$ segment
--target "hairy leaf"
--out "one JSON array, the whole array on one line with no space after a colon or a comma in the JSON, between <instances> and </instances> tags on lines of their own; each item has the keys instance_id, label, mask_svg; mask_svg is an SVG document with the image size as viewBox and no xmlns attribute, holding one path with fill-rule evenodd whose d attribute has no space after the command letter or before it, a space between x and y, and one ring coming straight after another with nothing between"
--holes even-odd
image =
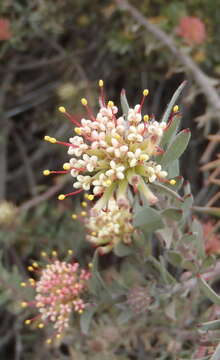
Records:
<instances>
[{"instance_id":1,"label":"hairy leaf","mask_svg":"<svg viewBox=\"0 0 220 360\"><path fill-rule=\"evenodd\" d=\"M180 209L172 207L173 208L168 208L164 210L161 211L161 215L164 217L167 217L173 220L179 221L182 217L183 211Z\"/></svg>"},{"instance_id":2,"label":"hairy leaf","mask_svg":"<svg viewBox=\"0 0 220 360\"><path fill-rule=\"evenodd\" d=\"M125 117L126 119L128 114L129 109L129 105L127 100L126 93L124 89L122 89L120 97L121 97L121 103L123 114Z\"/></svg>"},{"instance_id":3,"label":"hairy leaf","mask_svg":"<svg viewBox=\"0 0 220 360\"><path fill-rule=\"evenodd\" d=\"M173 136L175 136L177 131L180 124L180 121L181 119L179 115L175 115L172 120L168 123L167 128L166 128L164 133L160 144L162 147L162 148L170 142L172 141Z\"/></svg>"},{"instance_id":4,"label":"hairy leaf","mask_svg":"<svg viewBox=\"0 0 220 360\"><path fill-rule=\"evenodd\" d=\"M164 225L161 216L159 212L147 206L143 206L141 210L136 213L134 219L134 226L143 229L145 233L146 232L149 233L164 227Z\"/></svg>"},{"instance_id":5,"label":"hairy leaf","mask_svg":"<svg viewBox=\"0 0 220 360\"><path fill-rule=\"evenodd\" d=\"M173 109L174 104L175 105L178 98L186 84L186 81L185 81L183 82L182 82L173 95L170 102L167 107L161 121L166 122L168 121L171 113Z\"/></svg>"},{"instance_id":6,"label":"hairy leaf","mask_svg":"<svg viewBox=\"0 0 220 360\"><path fill-rule=\"evenodd\" d=\"M121 242L119 242L114 248L114 252L116 255L120 257L127 256L132 254L133 250L132 246L129 246Z\"/></svg>"},{"instance_id":7,"label":"hairy leaf","mask_svg":"<svg viewBox=\"0 0 220 360\"><path fill-rule=\"evenodd\" d=\"M166 151L163 155L161 160L161 164L162 166L166 166L170 164L179 158L185 150L187 146L191 135L190 130L186 129L184 129L177 135L173 141L169 146Z\"/></svg>"}]
</instances>

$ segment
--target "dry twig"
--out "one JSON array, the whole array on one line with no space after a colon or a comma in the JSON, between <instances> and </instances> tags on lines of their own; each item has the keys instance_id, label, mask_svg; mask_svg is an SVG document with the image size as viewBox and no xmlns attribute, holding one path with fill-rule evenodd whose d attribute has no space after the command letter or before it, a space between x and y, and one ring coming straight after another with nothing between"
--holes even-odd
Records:
<instances>
[{"instance_id":1,"label":"dry twig","mask_svg":"<svg viewBox=\"0 0 220 360\"><path fill-rule=\"evenodd\" d=\"M126 0L115 0L119 7L120 8L128 11L132 17L136 20L138 24L144 26L147 31L151 33L154 37L169 49L170 51L179 61L186 69L190 71L195 81L199 87L206 97L209 103L215 112L217 117L220 110L220 97L213 84L215 81L214 79L210 79L196 64L189 55L186 54L177 47L171 36L170 36L154 24L150 23L139 11Z\"/></svg>"}]
</instances>

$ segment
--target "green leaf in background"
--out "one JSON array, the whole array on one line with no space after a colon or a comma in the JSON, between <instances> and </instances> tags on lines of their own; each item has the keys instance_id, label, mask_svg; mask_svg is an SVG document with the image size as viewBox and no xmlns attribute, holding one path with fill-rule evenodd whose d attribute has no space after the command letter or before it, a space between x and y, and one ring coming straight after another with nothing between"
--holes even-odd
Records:
<instances>
[{"instance_id":1,"label":"green leaf in background","mask_svg":"<svg viewBox=\"0 0 220 360\"><path fill-rule=\"evenodd\" d=\"M184 269L188 270L192 272L197 273L198 271L197 265L191 260L183 260L181 266Z\"/></svg>"},{"instance_id":2,"label":"green leaf in background","mask_svg":"<svg viewBox=\"0 0 220 360\"><path fill-rule=\"evenodd\" d=\"M176 160L174 161L167 166L167 169L168 175L171 179L172 178L178 177L180 173L179 160Z\"/></svg>"},{"instance_id":3,"label":"green leaf in background","mask_svg":"<svg viewBox=\"0 0 220 360\"><path fill-rule=\"evenodd\" d=\"M168 208L164 210L161 211L162 218L163 217L167 217L173 220L178 221L182 218L183 212L181 209L176 208L172 207L173 208Z\"/></svg>"},{"instance_id":4,"label":"green leaf in background","mask_svg":"<svg viewBox=\"0 0 220 360\"><path fill-rule=\"evenodd\" d=\"M156 235L157 233L157 237L161 239L164 247L165 244L165 248L168 249L170 248L172 243L173 243L174 237L174 232L173 228L169 227L166 227L160 230L157 230Z\"/></svg>"},{"instance_id":5,"label":"green leaf in background","mask_svg":"<svg viewBox=\"0 0 220 360\"><path fill-rule=\"evenodd\" d=\"M152 241L152 234L149 234L147 231L146 234L143 230L142 237L141 235L140 240L142 240L142 244L144 244L144 246L142 246L143 255L144 257L148 257L148 256L152 255L152 246L153 248Z\"/></svg>"},{"instance_id":6,"label":"green leaf in background","mask_svg":"<svg viewBox=\"0 0 220 360\"><path fill-rule=\"evenodd\" d=\"M126 310L120 313L120 314L117 319L118 326L119 325L125 324L134 316L134 312L129 309L126 308Z\"/></svg>"},{"instance_id":7,"label":"green leaf in background","mask_svg":"<svg viewBox=\"0 0 220 360\"><path fill-rule=\"evenodd\" d=\"M127 100L126 93L124 89L122 89L120 97L121 97L121 105L123 113L123 114L125 117L126 120L127 118L127 117L129 109L129 105Z\"/></svg>"},{"instance_id":8,"label":"green leaf in background","mask_svg":"<svg viewBox=\"0 0 220 360\"><path fill-rule=\"evenodd\" d=\"M161 216L159 212L147 206L143 206L142 209L135 214L134 219L133 225L142 229L147 233L153 232L156 230L163 228L164 226Z\"/></svg>"},{"instance_id":9,"label":"green leaf in background","mask_svg":"<svg viewBox=\"0 0 220 360\"><path fill-rule=\"evenodd\" d=\"M89 330L91 323L93 317L98 307L90 305L91 306L87 307L81 315L80 318L80 325L82 333L86 335L89 331Z\"/></svg>"},{"instance_id":10,"label":"green leaf in background","mask_svg":"<svg viewBox=\"0 0 220 360\"><path fill-rule=\"evenodd\" d=\"M211 321L203 323L199 325L199 329L206 331L213 330L220 330L220 320L213 320L215 321Z\"/></svg>"},{"instance_id":11,"label":"green leaf in background","mask_svg":"<svg viewBox=\"0 0 220 360\"><path fill-rule=\"evenodd\" d=\"M158 191L158 193L161 193L166 195L178 201L178 204L181 204L183 201L181 197L179 196L177 192L176 192L166 185L158 183L151 183L150 186L153 189Z\"/></svg>"},{"instance_id":12,"label":"green leaf in background","mask_svg":"<svg viewBox=\"0 0 220 360\"><path fill-rule=\"evenodd\" d=\"M192 209L193 202L193 198L192 194L189 194L183 197L183 202L180 206L183 211L184 216L182 217L186 218L189 214Z\"/></svg>"},{"instance_id":13,"label":"green leaf in background","mask_svg":"<svg viewBox=\"0 0 220 360\"><path fill-rule=\"evenodd\" d=\"M181 117L179 115L175 115L168 125L164 132L162 139L160 143L163 149L164 147L164 146L171 142L173 138L176 134L179 126L180 124Z\"/></svg>"},{"instance_id":14,"label":"green leaf in background","mask_svg":"<svg viewBox=\"0 0 220 360\"><path fill-rule=\"evenodd\" d=\"M173 107L176 103L177 100L180 95L186 84L186 81L182 82L173 95L170 102L167 107L161 121L166 122L168 121L171 113L172 113Z\"/></svg>"},{"instance_id":15,"label":"green leaf in background","mask_svg":"<svg viewBox=\"0 0 220 360\"><path fill-rule=\"evenodd\" d=\"M116 255L120 257L131 255L133 251L132 245L130 246L127 245L122 242L119 242L116 246L115 245L113 250L115 254Z\"/></svg>"},{"instance_id":16,"label":"green leaf in background","mask_svg":"<svg viewBox=\"0 0 220 360\"><path fill-rule=\"evenodd\" d=\"M175 251L171 250L166 252L166 257L169 263L173 265L173 266L177 266L180 267L183 259L182 254L181 256L180 252Z\"/></svg>"},{"instance_id":17,"label":"green leaf in background","mask_svg":"<svg viewBox=\"0 0 220 360\"><path fill-rule=\"evenodd\" d=\"M220 305L220 297L208 284L202 277L199 277L198 280L199 285L204 294L215 304L218 305Z\"/></svg>"},{"instance_id":18,"label":"green leaf in background","mask_svg":"<svg viewBox=\"0 0 220 360\"><path fill-rule=\"evenodd\" d=\"M156 270L160 273L162 278L164 282L164 283L169 284L175 284L176 282L175 278L169 273L165 266L164 266L162 257L160 257L160 261L158 261L155 257L151 256L146 260L151 263Z\"/></svg>"},{"instance_id":19,"label":"green leaf in background","mask_svg":"<svg viewBox=\"0 0 220 360\"><path fill-rule=\"evenodd\" d=\"M196 234L191 232L189 233L184 234L180 240L178 241L181 243L186 244L184 243L188 244L187 243L189 244L195 241L196 239Z\"/></svg>"},{"instance_id":20,"label":"green leaf in background","mask_svg":"<svg viewBox=\"0 0 220 360\"><path fill-rule=\"evenodd\" d=\"M89 282L89 287L91 291L94 295L102 297L103 289L104 288L108 294L109 292L109 291L104 282L99 272L98 267L98 262L99 256L98 249L96 249L96 250L93 257L92 266L92 277Z\"/></svg>"},{"instance_id":21,"label":"green leaf in background","mask_svg":"<svg viewBox=\"0 0 220 360\"><path fill-rule=\"evenodd\" d=\"M164 167L170 164L179 158L185 150L188 144L191 134L189 129L184 129L177 135L173 141L168 147L166 151L163 155L161 161L161 165Z\"/></svg>"},{"instance_id":22,"label":"green leaf in background","mask_svg":"<svg viewBox=\"0 0 220 360\"><path fill-rule=\"evenodd\" d=\"M197 248L198 252L198 256L204 258L206 257L204 240L203 228L200 222L195 218L194 217L192 224L192 230L194 234L196 234L195 244Z\"/></svg>"}]
</instances>

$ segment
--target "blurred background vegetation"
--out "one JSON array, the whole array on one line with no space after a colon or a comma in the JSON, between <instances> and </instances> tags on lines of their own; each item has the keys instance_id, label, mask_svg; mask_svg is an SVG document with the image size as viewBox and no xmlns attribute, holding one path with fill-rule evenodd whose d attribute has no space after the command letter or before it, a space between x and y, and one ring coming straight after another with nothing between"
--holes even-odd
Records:
<instances>
[{"instance_id":1,"label":"blurred background vegetation","mask_svg":"<svg viewBox=\"0 0 220 360\"><path fill-rule=\"evenodd\" d=\"M71 213L78 207L79 197L61 203L57 202L57 193L71 189L71 180L64 177L42 177L42 169L59 169L67 157L65 148L42 142L44 135L54 136L65 141L72 133L72 128L57 110L59 105L63 105L78 117L85 115L79 99L87 97L92 107L97 108L98 79L104 79L109 98L118 103L121 89L125 87L130 104L138 104L143 88L151 89L145 110L159 118L175 89L184 79L188 79L188 85L180 104L183 120L182 126L192 129L192 139L189 147L182 159L182 173L191 183L196 205L203 206L217 192L218 184L213 183L206 187L208 174L200 171L201 165L215 159L216 142L208 143L207 135L219 132L219 120L220 96L218 92L220 77L220 10L219 0L169 0L156 0L130 1L154 28L162 30L165 39L170 39L172 46L181 53L176 57L163 40L159 41L152 32L143 27L132 12L121 9L121 1L85 0L1 0L0 5L0 75L1 79L0 94L0 228L1 255L0 294L0 349L1 359L42 359L46 356L51 359L146 359L135 353L136 345L144 343L136 331L126 343L122 338L129 335L126 327L117 342L118 355L113 355L111 350L116 340L115 329L108 316L98 324L94 335L96 340L103 336L102 329L108 326L101 343L91 338L78 341L76 332L74 341L79 342L78 352L65 344L56 350L39 349L43 336L39 331L33 332L23 325L24 313L14 299L20 301L23 295L18 283L27 275L25 268L30 258L37 259L41 250L48 251L55 248L62 252L72 247L83 264L89 256L88 246L82 243L83 229L71 220ZM181 60L182 54L190 60L189 64ZM160 339L160 346L167 344L166 339ZM201 77L206 80L202 86ZM107 356L100 355L104 350Z\"/></svg>"}]
</instances>

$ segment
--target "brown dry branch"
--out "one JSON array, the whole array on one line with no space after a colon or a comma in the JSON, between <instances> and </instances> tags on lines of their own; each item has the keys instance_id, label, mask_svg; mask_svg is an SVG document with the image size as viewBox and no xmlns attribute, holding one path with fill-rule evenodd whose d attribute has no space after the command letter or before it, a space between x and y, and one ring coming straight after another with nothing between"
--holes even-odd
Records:
<instances>
[{"instance_id":1,"label":"brown dry branch","mask_svg":"<svg viewBox=\"0 0 220 360\"><path fill-rule=\"evenodd\" d=\"M38 195L27 201L22 204L19 208L19 212L22 212L27 211L32 208L47 200L52 197L61 190L69 179L69 177L67 176L62 176L62 181L57 182L56 184L52 186L46 191L42 194Z\"/></svg>"},{"instance_id":2,"label":"brown dry branch","mask_svg":"<svg viewBox=\"0 0 220 360\"><path fill-rule=\"evenodd\" d=\"M5 116L4 111L5 107L5 103L7 98L8 91L9 91L15 75L15 71L12 70L13 65L15 64L15 60L12 60L10 64L9 65L8 70L6 73L5 77L2 82L0 94L0 124L1 128L0 145L0 162L1 166L0 185L0 201L5 199L6 191L7 166L7 151L8 139L10 128L10 123Z\"/></svg>"},{"instance_id":3,"label":"brown dry branch","mask_svg":"<svg viewBox=\"0 0 220 360\"><path fill-rule=\"evenodd\" d=\"M24 165L25 173L26 173L27 181L29 188L30 193L32 196L36 196L37 194L37 185L36 181L32 167L30 163L29 157L28 157L25 145L22 140L18 133L15 130L14 132L13 131L14 135L15 144L17 145L18 151L20 154L20 156Z\"/></svg>"},{"instance_id":4,"label":"brown dry branch","mask_svg":"<svg viewBox=\"0 0 220 360\"><path fill-rule=\"evenodd\" d=\"M191 57L178 48L175 43L171 36L167 34L156 25L150 22L133 6L126 0L115 0L119 7L120 8L128 11L138 24L142 26L149 32L159 41L170 50L170 51L189 72L190 72L198 86L207 98L208 102L215 113L215 117L219 117L220 105L220 97L216 89L213 84L217 85L218 81L214 79L209 78L196 64Z\"/></svg>"}]
</instances>

